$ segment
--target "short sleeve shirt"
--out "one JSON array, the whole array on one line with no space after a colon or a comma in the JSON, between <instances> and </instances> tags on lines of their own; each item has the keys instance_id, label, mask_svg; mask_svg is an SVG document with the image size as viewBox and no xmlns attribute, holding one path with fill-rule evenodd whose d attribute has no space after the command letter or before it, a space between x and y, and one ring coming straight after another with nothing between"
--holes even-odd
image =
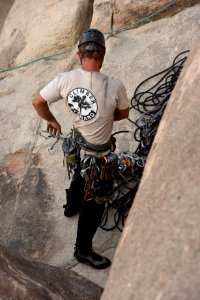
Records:
<instances>
[{"instance_id":1,"label":"short sleeve shirt","mask_svg":"<svg viewBox=\"0 0 200 300\"><path fill-rule=\"evenodd\" d=\"M66 104L73 116L74 127L78 129L83 136L89 143L96 144L103 144L108 142L112 133L115 109L123 110L129 107L129 100L127 97L125 88L120 80L105 75L100 72L89 72L81 69L70 71L59 75L40 91L40 95L49 103L52 103L61 99L64 99Z\"/></svg>"}]
</instances>

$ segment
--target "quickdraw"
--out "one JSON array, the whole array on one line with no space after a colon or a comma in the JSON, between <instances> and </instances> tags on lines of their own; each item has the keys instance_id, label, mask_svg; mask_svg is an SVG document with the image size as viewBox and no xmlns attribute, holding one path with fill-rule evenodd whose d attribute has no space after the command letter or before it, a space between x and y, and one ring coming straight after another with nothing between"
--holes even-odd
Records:
<instances>
[{"instance_id":1,"label":"quickdraw","mask_svg":"<svg viewBox=\"0 0 200 300\"><path fill-rule=\"evenodd\" d=\"M81 161L81 175L85 180L85 198L84 196L85 201L89 201L93 199L96 187L96 182L99 171L99 166L98 168L96 157L92 155L90 156L85 156Z\"/></svg>"},{"instance_id":2,"label":"quickdraw","mask_svg":"<svg viewBox=\"0 0 200 300\"><path fill-rule=\"evenodd\" d=\"M81 175L85 180L85 201L89 201L93 199L99 203L105 200L107 194L110 190L114 181L116 176L118 176L119 171L118 166L118 157L116 153L110 152L109 154L102 157L103 158L98 158L92 155L86 155L81 161Z\"/></svg>"},{"instance_id":3,"label":"quickdraw","mask_svg":"<svg viewBox=\"0 0 200 300\"><path fill-rule=\"evenodd\" d=\"M71 179L72 174L73 176L73 171L75 167L79 161L79 156L80 150L79 145L75 142L73 130L71 130L71 131L63 140L62 148L64 155L63 162L63 166L66 166L68 174L68 179Z\"/></svg>"},{"instance_id":4,"label":"quickdraw","mask_svg":"<svg viewBox=\"0 0 200 300\"><path fill-rule=\"evenodd\" d=\"M126 170L130 171L132 174L133 176L135 172L139 168L144 168L145 164L145 162L144 158L137 155L136 153L128 151L123 151L119 153L119 168L121 172L124 172Z\"/></svg>"},{"instance_id":5,"label":"quickdraw","mask_svg":"<svg viewBox=\"0 0 200 300\"><path fill-rule=\"evenodd\" d=\"M118 176L118 155L112 152L109 153L109 154L102 157L101 167L100 174L100 180L114 180L116 176L117 174Z\"/></svg>"}]
</instances>

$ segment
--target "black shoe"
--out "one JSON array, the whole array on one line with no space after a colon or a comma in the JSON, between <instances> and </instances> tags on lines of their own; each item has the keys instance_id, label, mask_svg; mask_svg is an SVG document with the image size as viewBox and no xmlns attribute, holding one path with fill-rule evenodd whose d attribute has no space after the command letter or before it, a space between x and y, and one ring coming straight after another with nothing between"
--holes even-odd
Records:
<instances>
[{"instance_id":1,"label":"black shoe","mask_svg":"<svg viewBox=\"0 0 200 300\"><path fill-rule=\"evenodd\" d=\"M63 208L65 208L64 211L64 215L67 217L71 217L73 216L80 211L80 207L75 206L71 206L66 204L67 205L63 205Z\"/></svg>"},{"instance_id":2,"label":"black shoe","mask_svg":"<svg viewBox=\"0 0 200 300\"><path fill-rule=\"evenodd\" d=\"M92 248L87 254L82 252L77 248L76 247L74 254L74 255L78 261L86 264L89 265L94 268L99 269L104 269L110 266L111 265L111 261L109 259L94 252L94 251Z\"/></svg>"}]
</instances>

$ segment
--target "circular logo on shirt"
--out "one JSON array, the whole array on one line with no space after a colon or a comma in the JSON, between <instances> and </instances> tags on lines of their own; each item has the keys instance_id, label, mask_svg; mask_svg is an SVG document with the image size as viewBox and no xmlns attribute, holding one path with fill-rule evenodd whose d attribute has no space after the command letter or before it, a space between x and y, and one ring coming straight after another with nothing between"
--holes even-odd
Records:
<instances>
[{"instance_id":1,"label":"circular logo on shirt","mask_svg":"<svg viewBox=\"0 0 200 300\"><path fill-rule=\"evenodd\" d=\"M96 115L97 111L97 104L96 99L92 93L88 90L83 88L77 88L75 89L74 89L68 94L67 99L68 104L72 111L73 112L76 114L78 114L80 119L85 121L93 119Z\"/></svg>"}]
</instances>

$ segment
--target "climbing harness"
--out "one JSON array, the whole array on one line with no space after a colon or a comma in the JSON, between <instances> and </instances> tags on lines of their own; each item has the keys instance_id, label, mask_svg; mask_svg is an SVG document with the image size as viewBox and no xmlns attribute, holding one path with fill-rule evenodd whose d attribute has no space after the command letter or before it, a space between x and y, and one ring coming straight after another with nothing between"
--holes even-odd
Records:
<instances>
[{"instance_id":1,"label":"climbing harness","mask_svg":"<svg viewBox=\"0 0 200 300\"><path fill-rule=\"evenodd\" d=\"M83 149L86 150L90 152L105 152L106 150L110 150L114 149L115 145L115 139L112 135L111 138L107 143L99 145L89 143L75 127L73 129L73 134L75 142Z\"/></svg>"},{"instance_id":2,"label":"climbing harness","mask_svg":"<svg viewBox=\"0 0 200 300\"><path fill-rule=\"evenodd\" d=\"M80 171L81 176L85 179L85 195L84 200L89 201L93 199L99 203L104 202L107 195L104 191L108 191L108 181L110 181L109 186L112 186L111 182L113 175L112 173L114 169L114 161L116 161L117 155L116 155L110 151L115 148L115 138L111 137L110 141L108 143L101 145L94 145L86 141L81 134L76 128L73 128L73 138L77 148L79 149ZM83 158L80 158L80 150L82 149L86 150L89 154L83 156ZM109 151L109 155L102 155L100 154L106 151Z\"/></svg>"}]
</instances>

